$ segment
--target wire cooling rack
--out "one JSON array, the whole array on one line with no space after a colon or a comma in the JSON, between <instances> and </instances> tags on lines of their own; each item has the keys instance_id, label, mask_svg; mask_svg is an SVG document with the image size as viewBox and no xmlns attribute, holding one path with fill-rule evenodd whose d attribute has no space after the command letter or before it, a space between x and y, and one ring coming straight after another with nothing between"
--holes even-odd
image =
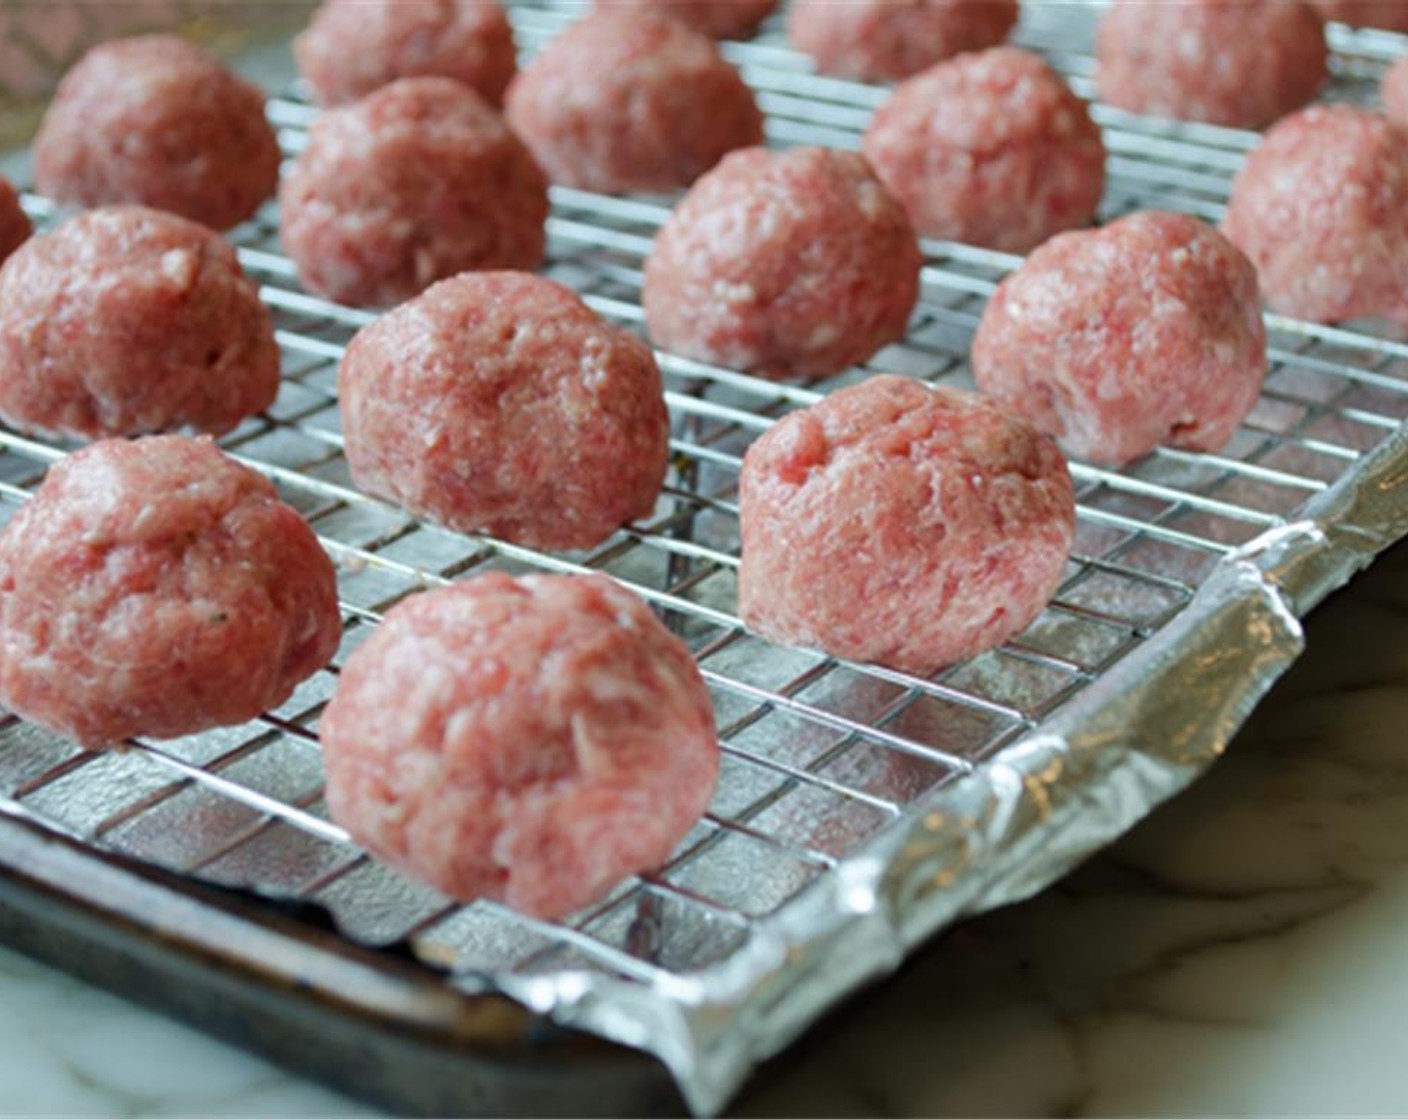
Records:
<instances>
[{"instance_id":1,"label":"wire cooling rack","mask_svg":"<svg viewBox=\"0 0 1408 1120\"><path fill-rule=\"evenodd\" d=\"M352 487L344 460L335 392L336 365L353 333L375 317L305 294L279 245L273 205L233 235L275 318L285 377L276 405L222 440L224 448L271 476L337 560L346 639L333 664L302 685L285 705L246 725L113 753L91 753L11 716L0 727L0 807L96 845L200 877L323 904L352 940L379 945L406 938L457 977L532 977L579 969L656 987L727 961L745 947L763 919L784 913L845 860L867 851L945 787L1034 730L1171 625L1221 558L1288 520L1397 431L1408 416L1408 346L1368 330L1332 329L1269 316L1271 366L1261 398L1228 447L1214 455L1162 449L1121 471L1073 463L1079 510L1075 550L1056 598L1031 628L1002 648L928 678L769 645L736 619L737 479L742 452L776 417L876 371L898 372L935 384L972 387L966 354L985 299L1018 258L952 243L926 242L922 298L907 337L859 369L804 386L777 385L661 353L672 420L673 467L655 514L589 551L547 554L423 524ZM487 571L608 572L640 593L692 650L714 697L725 763L711 810L664 867L623 884L601 903L559 925L530 920L491 902L456 904L368 859L327 816L316 726L345 658L395 602L426 587ZM1161 123L1095 106L1111 156L1103 218L1142 208L1178 209L1216 221L1252 135L1219 128ZM547 274L575 289L601 314L639 330L641 263L669 200L608 197L558 187L552 193ZM813 76L772 30L755 43L726 45L767 112L769 144L852 147L885 91ZM1043 50L1089 97L1090 13L1067 7L1029 5L1018 40ZM1331 96L1364 100L1401 39L1335 28L1338 74ZM70 450L0 430L0 502L7 517L33 492L48 465ZM288 93L269 104L287 154L300 150L315 110ZM535 51L575 10L515 8L520 45ZM42 228L56 217L45 200L27 193L24 203Z\"/></svg>"}]
</instances>

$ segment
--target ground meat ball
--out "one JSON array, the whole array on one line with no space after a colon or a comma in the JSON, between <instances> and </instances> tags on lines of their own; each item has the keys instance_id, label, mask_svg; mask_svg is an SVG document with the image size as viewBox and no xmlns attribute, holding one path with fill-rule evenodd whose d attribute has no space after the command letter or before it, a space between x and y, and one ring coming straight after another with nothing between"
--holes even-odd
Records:
<instances>
[{"instance_id":1,"label":"ground meat ball","mask_svg":"<svg viewBox=\"0 0 1408 1120\"><path fill-rule=\"evenodd\" d=\"M280 385L280 358L269 314L260 302L257 287L244 275L232 246L208 228L168 213L132 206L111 206L81 213L50 232L27 241L0 268L0 416L14 428L65 436L131 435L187 427L218 434L271 405Z\"/></svg>"},{"instance_id":2,"label":"ground meat ball","mask_svg":"<svg viewBox=\"0 0 1408 1120\"><path fill-rule=\"evenodd\" d=\"M819 148L799 148L779 153L752 147L729 155L691 189L660 230L645 265L643 303L650 332L657 345L686 356L773 378L831 374L863 359L903 334L917 298L921 257L909 219L860 155Z\"/></svg>"},{"instance_id":3,"label":"ground meat ball","mask_svg":"<svg viewBox=\"0 0 1408 1120\"><path fill-rule=\"evenodd\" d=\"M1118 0L1103 16L1098 30L1096 79L1101 99L1126 111L1245 128L1259 128L1312 100L1327 79L1327 49L1323 25L1315 10L1297 0L1182 0L1176 3L1149 3L1142 0Z\"/></svg>"},{"instance_id":4,"label":"ground meat ball","mask_svg":"<svg viewBox=\"0 0 1408 1120\"><path fill-rule=\"evenodd\" d=\"M988 48L1002 43L1016 23L1020 12L1017 0L793 0L788 10L787 33L793 46L812 57L818 72L861 81L891 81L904 78L960 53Z\"/></svg>"},{"instance_id":5,"label":"ground meat ball","mask_svg":"<svg viewBox=\"0 0 1408 1120\"><path fill-rule=\"evenodd\" d=\"M160 437L99 442L53 466L39 490L0 533L0 701L17 713L95 748L136 735L167 738L247 720L287 699L296 685L326 663L338 646L340 630L335 571L310 528L265 479L224 455L208 438Z\"/></svg>"},{"instance_id":6,"label":"ground meat ball","mask_svg":"<svg viewBox=\"0 0 1408 1120\"><path fill-rule=\"evenodd\" d=\"M1381 97L1385 115L1401 129L1408 130L1408 55L1405 55L1386 72L1381 83Z\"/></svg>"},{"instance_id":7,"label":"ground meat ball","mask_svg":"<svg viewBox=\"0 0 1408 1120\"><path fill-rule=\"evenodd\" d=\"M349 103L401 77L440 76L462 82L496 107L502 104L503 94L517 67L513 32L503 10L492 0L324 0L306 31L295 39L293 48L298 67L320 106L334 106Z\"/></svg>"},{"instance_id":8,"label":"ground meat ball","mask_svg":"<svg viewBox=\"0 0 1408 1120\"><path fill-rule=\"evenodd\" d=\"M1400 32L1408 32L1408 0L1309 0L1325 19L1334 20L1357 26L1377 28Z\"/></svg>"},{"instance_id":9,"label":"ground meat ball","mask_svg":"<svg viewBox=\"0 0 1408 1120\"><path fill-rule=\"evenodd\" d=\"M22 208L19 196L13 185L6 178L0 177L0 261L4 260L17 248L32 235L32 224Z\"/></svg>"},{"instance_id":10,"label":"ground meat ball","mask_svg":"<svg viewBox=\"0 0 1408 1120\"><path fill-rule=\"evenodd\" d=\"M823 650L837 657L883 664L922 675L1000 644L1035 619L1058 587L1074 534L1074 492L1063 457L1050 439L976 395L884 374L832 394L820 403L784 418L751 446L744 460L739 491L742 544L739 601L743 621L769 639Z\"/></svg>"},{"instance_id":11,"label":"ground meat ball","mask_svg":"<svg viewBox=\"0 0 1408 1120\"><path fill-rule=\"evenodd\" d=\"M1017 48L1000 47L946 61L902 84L877 112L865 136L864 150L879 176L905 206L920 235L947 238L1013 252L1026 252L1059 231L1089 224L1103 191L1105 152L1099 129L1091 120L1086 106L1039 56Z\"/></svg>"},{"instance_id":12,"label":"ground meat ball","mask_svg":"<svg viewBox=\"0 0 1408 1120\"><path fill-rule=\"evenodd\" d=\"M708 37L654 11L631 8L608 8L595 11L554 38L510 87L506 116L554 182L601 192L664 191L686 187L732 149L761 143L764 123L750 90Z\"/></svg>"},{"instance_id":13,"label":"ground meat ball","mask_svg":"<svg viewBox=\"0 0 1408 1120\"><path fill-rule=\"evenodd\" d=\"M249 217L276 189L280 157L277 139L264 114L264 95L257 87L233 75L209 52L176 36L152 35L105 43L91 50L63 79L34 142L35 179L40 192L60 201L87 206L127 202L169 211L218 229L226 229Z\"/></svg>"},{"instance_id":14,"label":"ground meat ball","mask_svg":"<svg viewBox=\"0 0 1408 1120\"><path fill-rule=\"evenodd\" d=\"M539 548L584 548L597 544L626 521L651 514L660 491L668 460L668 421L660 376L649 347L635 335L604 322L573 293L552 281L520 273L485 273L452 277L364 329L352 340L340 369L339 390L348 463L358 486L454 530L487 532L511 541Z\"/></svg>"},{"instance_id":15,"label":"ground meat ball","mask_svg":"<svg viewBox=\"0 0 1408 1120\"><path fill-rule=\"evenodd\" d=\"M662 863L704 812L717 778L719 756L710 695L688 652L636 597L604 576L515 578L496 572L412 597L396 606L347 663L321 723L329 806L334 818L377 857L459 899L494 898L535 917L558 918L596 902L624 877Z\"/></svg>"},{"instance_id":16,"label":"ground meat ball","mask_svg":"<svg viewBox=\"0 0 1408 1120\"><path fill-rule=\"evenodd\" d=\"M777 0L597 0L598 6L613 8L650 8L662 12L696 30L715 39L745 39L751 37L762 23L777 7Z\"/></svg>"},{"instance_id":17,"label":"ground meat ball","mask_svg":"<svg viewBox=\"0 0 1408 1120\"><path fill-rule=\"evenodd\" d=\"M1226 235L1251 257L1258 270L1262 290L1269 306L1280 313L1327 323L1381 314L1408 322L1408 137L1379 115L1346 105L1314 107L1278 123L1250 155L1235 180L1224 225Z\"/></svg>"},{"instance_id":18,"label":"ground meat ball","mask_svg":"<svg viewBox=\"0 0 1408 1120\"><path fill-rule=\"evenodd\" d=\"M543 260L548 181L520 140L480 97L451 79L410 78L396 81L352 105L324 112L311 126L308 144L280 188L282 244L295 262L304 287L338 302L385 307L408 299L435 281L469 269L534 268Z\"/></svg>"},{"instance_id":19,"label":"ground meat ball","mask_svg":"<svg viewBox=\"0 0 1408 1120\"><path fill-rule=\"evenodd\" d=\"M1185 214L1137 213L1098 230L1060 234L1039 248L999 286L984 312L972 348L973 372L980 387L1002 405L1055 436L1068 453L1100 462L1123 463L1166 443L1202 452L1221 448L1256 401L1266 366L1266 335L1260 315L1256 275L1249 260L1211 227Z\"/></svg>"}]
</instances>

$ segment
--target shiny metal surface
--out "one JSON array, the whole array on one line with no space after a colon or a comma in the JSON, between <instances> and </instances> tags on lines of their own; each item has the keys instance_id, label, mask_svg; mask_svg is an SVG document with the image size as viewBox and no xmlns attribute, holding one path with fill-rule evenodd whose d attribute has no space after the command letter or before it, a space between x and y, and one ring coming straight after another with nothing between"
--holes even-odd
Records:
<instances>
[{"instance_id":1,"label":"shiny metal surface","mask_svg":"<svg viewBox=\"0 0 1408 1120\"><path fill-rule=\"evenodd\" d=\"M861 369L803 387L776 385L661 354L673 422L674 468L655 516L586 553L547 554L429 527L352 489L341 453L334 373L347 339L373 316L304 295L278 244L273 206L234 235L277 320L286 380L275 408L221 441L228 450L272 476L338 560L347 639L335 665L308 681L284 707L248 725L113 754L91 754L13 718L0 727L0 811L182 874L322 904L361 946L408 940L461 991L504 993L533 1011L660 1056L697 1112L718 1111L752 1068L862 981L892 968L915 943L960 916L1030 895L1210 766L1260 696L1302 648L1297 618L1408 529L1408 344L1376 333L1268 318L1273 363L1261 400L1227 449L1214 456L1162 450L1120 471L1073 463L1080 512L1076 549L1055 602L1027 632L1001 649L926 679L770 645L745 632L734 615L738 538L734 489L742 451L774 418L866 375ZM455 904L367 859L326 816L316 726L343 657L401 596L486 569L609 572L641 593L693 650L713 692L725 755L724 776L708 815L669 863L560 926L529 920L493 903ZM1217 218L1251 136L1230 130L1153 122L1098 108L1112 157L1103 217L1156 206ZM639 328L640 264L669 201L554 190L548 274L577 289L604 315ZM922 302L905 343L882 351L867 368L971 387L965 354L985 298L1017 258L954 244L927 242ZM772 143L852 146L884 91L814 77L774 34L725 48L760 94ZM1031 4L1019 40L1043 48L1089 94L1088 9ZM0 504L11 513L65 450L0 431ZM1331 95L1361 99L1401 39L1336 30L1341 77ZM314 111L292 95L270 102L286 151L298 151ZM578 9L517 8L519 40L532 50ZM41 225L54 217L43 199L25 198Z\"/></svg>"}]
</instances>

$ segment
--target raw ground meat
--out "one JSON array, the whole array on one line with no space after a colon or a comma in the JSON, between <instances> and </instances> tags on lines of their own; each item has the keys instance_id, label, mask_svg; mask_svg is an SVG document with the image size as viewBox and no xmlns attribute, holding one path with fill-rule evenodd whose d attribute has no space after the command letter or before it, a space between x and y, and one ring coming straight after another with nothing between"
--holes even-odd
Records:
<instances>
[{"instance_id":1,"label":"raw ground meat","mask_svg":"<svg viewBox=\"0 0 1408 1120\"><path fill-rule=\"evenodd\" d=\"M388 306L406 300L438 280L470 269L535 268L544 256L548 180L521 141L481 97L449 78L399 79L351 105L323 112L310 128L307 146L280 187L281 239L307 289L339 302L363 306Z\"/></svg>"},{"instance_id":2,"label":"raw ground meat","mask_svg":"<svg viewBox=\"0 0 1408 1120\"><path fill-rule=\"evenodd\" d=\"M1326 323L1378 315L1408 322L1408 136L1378 114L1347 105L1312 107L1277 124L1251 153L1234 181L1223 230L1255 263L1267 304L1276 312Z\"/></svg>"},{"instance_id":3,"label":"raw ground meat","mask_svg":"<svg viewBox=\"0 0 1408 1120\"><path fill-rule=\"evenodd\" d=\"M1238 249L1205 223L1183 214L1152 212L1130 215L1098 230L1061 233L1039 248L1000 285L985 310L971 349L974 375L980 388L1002 405L1055 436L1069 454L1108 464L1130 461L1162 443L1198 451L1221 449L1257 399L1266 368L1266 341L1254 268Z\"/></svg>"},{"instance_id":4,"label":"raw ground meat","mask_svg":"<svg viewBox=\"0 0 1408 1120\"><path fill-rule=\"evenodd\" d=\"M1260 128L1311 101L1327 79L1327 49L1323 24L1315 10L1299 0L1183 0L1173 3L1150 3L1143 0L1118 0L1103 15L1098 31L1096 80L1101 99L1127 111L1242 128Z\"/></svg>"},{"instance_id":5,"label":"raw ground meat","mask_svg":"<svg viewBox=\"0 0 1408 1120\"><path fill-rule=\"evenodd\" d=\"M1089 224L1103 191L1105 152L1099 128L1091 120L1086 106L1037 54L1009 46L961 55L937 65L900 85L876 114L864 138L864 151L881 180L903 202L918 233L1013 252L1026 252L1056 232Z\"/></svg>"},{"instance_id":6,"label":"raw ground meat","mask_svg":"<svg viewBox=\"0 0 1408 1120\"><path fill-rule=\"evenodd\" d=\"M1385 74L1382 80L1380 90L1384 113L1388 119L1401 129L1408 130L1408 55L1404 55Z\"/></svg>"},{"instance_id":7,"label":"raw ground meat","mask_svg":"<svg viewBox=\"0 0 1408 1120\"><path fill-rule=\"evenodd\" d=\"M901 204L883 187L862 155L819 148L795 148L781 153L752 148L731 153L695 184L661 228L645 264L643 302L650 334L658 346L685 356L772 378L827 375L863 360L904 333L917 297L921 257L913 230Z\"/></svg>"},{"instance_id":8,"label":"raw ground meat","mask_svg":"<svg viewBox=\"0 0 1408 1120\"><path fill-rule=\"evenodd\" d=\"M266 479L224 455L208 438L160 437L99 442L54 465L36 495L16 513L0 536L0 701L17 713L96 748L137 735L166 738L245 721L287 699L296 685L325 664L337 648L341 631L334 568L307 525Z\"/></svg>"},{"instance_id":9,"label":"raw ground meat","mask_svg":"<svg viewBox=\"0 0 1408 1120\"><path fill-rule=\"evenodd\" d=\"M965 52L985 49L1002 43L1019 19L1018 0L792 0L788 11L787 34L794 47L811 56L819 73L866 82L885 82L905 78L943 60Z\"/></svg>"},{"instance_id":10,"label":"raw ground meat","mask_svg":"<svg viewBox=\"0 0 1408 1120\"><path fill-rule=\"evenodd\" d=\"M720 763L710 695L688 652L637 597L604 576L511 576L494 572L411 597L392 609L369 639L350 656L321 724L330 811L355 839L384 861L458 899L494 898L537 918L559 918L601 899L622 877L660 865L700 818L712 794Z\"/></svg>"},{"instance_id":11,"label":"raw ground meat","mask_svg":"<svg viewBox=\"0 0 1408 1120\"><path fill-rule=\"evenodd\" d=\"M17 248L30 237L33 231L32 224L22 208L19 196L15 188L7 179L0 177L0 262L7 258Z\"/></svg>"},{"instance_id":12,"label":"raw ground meat","mask_svg":"<svg viewBox=\"0 0 1408 1120\"><path fill-rule=\"evenodd\" d=\"M348 348L338 376L347 461L358 486L442 525L463 531L483 531L517 543L542 548L584 548L597 544L625 522L651 514L660 491L668 461L668 418L659 371L649 347L636 336L599 318L573 292L547 279L520 273L480 273L449 278L359 332Z\"/></svg>"},{"instance_id":13,"label":"raw ground meat","mask_svg":"<svg viewBox=\"0 0 1408 1120\"><path fill-rule=\"evenodd\" d=\"M136 203L172 212L222 231L249 217L275 191L281 157L275 133L264 115L264 93L231 72L210 52L175 35L151 35L104 43L89 51L65 76L36 136L33 152L37 190L56 200L90 207L108 203Z\"/></svg>"},{"instance_id":14,"label":"raw ground meat","mask_svg":"<svg viewBox=\"0 0 1408 1120\"><path fill-rule=\"evenodd\" d=\"M654 10L636 7L615 6L598 9L556 36L511 85L507 100L507 118L555 183L601 192L666 191L686 187L732 149L762 143L763 118L748 87L708 37Z\"/></svg>"},{"instance_id":15,"label":"raw ground meat","mask_svg":"<svg viewBox=\"0 0 1408 1120\"><path fill-rule=\"evenodd\" d=\"M517 67L513 32L503 10L492 0L323 0L306 31L294 40L293 49L300 73L312 88L315 100L324 107L347 104L401 77L438 76L454 79L471 88L494 106L501 106L504 92Z\"/></svg>"},{"instance_id":16,"label":"raw ground meat","mask_svg":"<svg viewBox=\"0 0 1408 1120\"><path fill-rule=\"evenodd\" d=\"M1074 535L1074 492L1064 459L1052 440L974 393L932 388L909 379L882 374L832 394L817 405L787 416L751 446L744 459L739 492L742 541L739 600L743 621L770 640L820 649L837 657L878 663L922 675L996 646L1026 627L1048 603L1060 581Z\"/></svg>"},{"instance_id":17,"label":"raw ground meat","mask_svg":"<svg viewBox=\"0 0 1408 1120\"><path fill-rule=\"evenodd\" d=\"M1408 0L1309 0L1325 19L1334 20L1357 26L1377 28L1400 32L1408 32Z\"/></svg>"},{"instance_id":18,"label":"raw ground meat","mask_svg":"<svg viewBox=\"0 0 1408 1120\"><path fill-rule=\"evenodd\" d=\"M599 7L619 9L648 8L667 14L697 31L716 39L745 39L751 37L766 18L776 9L778 0L596 0Z\"/></svg>"},{"instance_id":19,"label":"raw ground meat","mask_svg":"<svg viewBox=\"0 0 1408 1120\"><path fill-rule=\"evenodd\" d=\"M270 316L228 242L206 227L165 212L133 206L111 206L81 213L48 233L30 239L0 266L0 417L19 429L54 435L91 437L141 434L184 427L220 434L273 403L280 385L280 359Z\"/></svg>"}]
</instances>

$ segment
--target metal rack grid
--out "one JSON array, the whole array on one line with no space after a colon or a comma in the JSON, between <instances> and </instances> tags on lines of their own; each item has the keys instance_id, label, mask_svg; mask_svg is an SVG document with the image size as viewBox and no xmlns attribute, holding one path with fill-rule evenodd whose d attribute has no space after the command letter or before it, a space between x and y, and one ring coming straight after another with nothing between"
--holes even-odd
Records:
<instances>
[{"instance_id":1,"label":"metal rack grid","mask_svg":"<svg viewBox=\"0 0 1408 1120\"><path fill-rule=\"evenodd\" d=\"M9 716L0 727L0 806L111 849L195 875L323 903L350 937L374 945L412 937L421 953L459 975L533 975L575 968L653 984L724 961L749 940L759 918L782 911L835 868L902 821L916 803L1031 731L1170 624L1220 558L1289 519L1408 420L1408 345L1363 330L1331 329L1270 316L1271 367L1261 399L1228 448L1212 456L1162 449L1121 471L1073 463L1079 509L1076 548L1055 601L1025 633L997 650L926 679L767 644L745 631L734 614L738 539L735 487L742 451L774 418L878 369L971 388L966 351L987 295L1018 258L955 244L927 242L922 299L905 342L881 351L866 367L804 386L776 385L661 353L672 419L673 469L655 514L588 552L549 554L433 528L353 489L342 454L334 375L345 344L373 316L304 294L279 247L273 206L233 235L275 318L285 377L276 405L222 440L223 447L271 476L337 560L346 638L332 665L303 684L286 704L247 725L116 753L91 753ZM458 905L366 858L326 816L316 724L345 658L395 601L424 587L485 571L606 571L640 592L692 649L714 695L725 762L711 811L663 868L623 884L602 902L559 926L529 919L491 902ZM1104 217L1151 205L1217 218L1251 136L1222 129L1163 124L1096 107L1111 154ZM641 261L668 202L554 189L547 274L578 290L602 315L640 329ZM884 91L813 76L773 35L727 47L767 110L769 143L852 146ZM0 502L8 517L67 449L0 431ZM1035 9L1018 38L1045 51L1088 93L1087 25ZM1388 55L1379 37L1345 36L1337 94L1357 98ZM289 95L269 105L287 152L298 151L314 110ZM532 50L570 17L571 10L517 8L519 40ZM44 199L24 196L41 227L55 218Z\"/></svg>"}]
</instances>

